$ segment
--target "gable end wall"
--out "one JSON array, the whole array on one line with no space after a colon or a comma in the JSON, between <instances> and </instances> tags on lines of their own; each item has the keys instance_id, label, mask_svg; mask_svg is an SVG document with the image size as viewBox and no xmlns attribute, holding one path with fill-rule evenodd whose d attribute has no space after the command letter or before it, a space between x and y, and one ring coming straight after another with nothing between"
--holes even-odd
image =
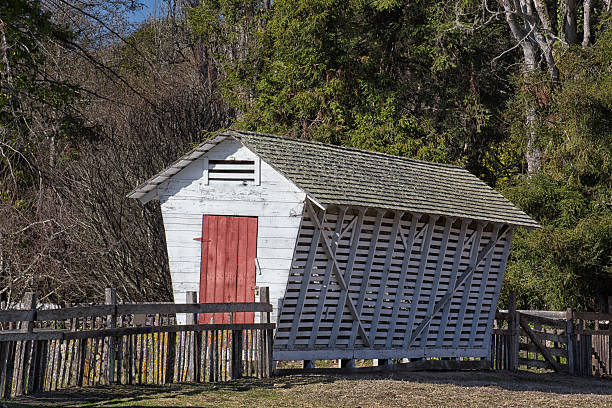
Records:
<instances>
[{"instance_id":1,"label":"gable end wall","mask_svg":"<svg viewBox=\"0 0 612 408\"><path fill-rule=\"evenodd\" d=\"M278 300L283 298L302 214L305 193L266 163L258 160L256 155L237 141L228 139L222 142L178 173L172 178L159 186L157 194L160 200L166 238L175 303L186 302L185 291L195 291L199 293L201 256L201 243L193 239L202 236L202 215L258 216L257 257L260 268L256 273L256 286L270 286L270 296L274 309L272 321L276 320ZM206 180L207 160L254 160L259 164L260 184L249 182L245 186L239 181Z\"/></svg>"}]
</instances>

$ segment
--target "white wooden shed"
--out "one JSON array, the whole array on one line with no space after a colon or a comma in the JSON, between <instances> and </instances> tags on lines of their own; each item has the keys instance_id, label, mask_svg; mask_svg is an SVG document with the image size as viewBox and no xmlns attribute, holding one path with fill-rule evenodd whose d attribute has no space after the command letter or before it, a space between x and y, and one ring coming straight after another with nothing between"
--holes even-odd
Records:
<instances>
[{"instance_id":1,"label":"white wooden shed","mask_svg":"<svg viewBox=\"0 0 612 408\"><path fill-rule=\"evenodd\" d=\"M175 302L184 302L186 290L200 292L200 302L227 301L254 301L257 287L268 286L274 307L273 320L277 322L274 351L276 360L350 359L354 358L487 357L490 345L490 333L514 229L519 226L535 228L538 224L490 187L461 167L433 163L284 137L241 131L226 131L208 140L128 194L144 203L156 198L161 202ZM244 315L238 321L252 321L253 316Z\"/></svg>"}]
</instances>

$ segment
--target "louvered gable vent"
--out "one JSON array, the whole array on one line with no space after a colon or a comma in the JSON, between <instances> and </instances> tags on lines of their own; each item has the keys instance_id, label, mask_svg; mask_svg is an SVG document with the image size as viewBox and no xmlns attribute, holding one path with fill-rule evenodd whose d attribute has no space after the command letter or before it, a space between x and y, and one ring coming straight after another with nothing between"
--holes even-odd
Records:
<instances>
[{"instance_id":1,"label":"louvered gable vent","mask_svg":"<svg viewBox=\"0 0 612 408\"><path fill-rule=\"evenodd\" d=\"M209 159L207 165L208 181L243 182L255 182L259 185L259 175L257 170L258 160L235 160L231 159L227 160L215 160Z\"/></svg>"}]
</instances>

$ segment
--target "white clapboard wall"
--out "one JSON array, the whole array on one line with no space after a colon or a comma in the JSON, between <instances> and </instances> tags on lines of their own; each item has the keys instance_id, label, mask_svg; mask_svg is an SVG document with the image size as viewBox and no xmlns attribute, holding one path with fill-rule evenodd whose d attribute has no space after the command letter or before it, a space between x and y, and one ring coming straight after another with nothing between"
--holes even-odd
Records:
<instances>
[{"instance_id":1,"label":"white clapboard wall","mask_svg":"<svg viewBox=\"0 0 612 408\"><path fill-rule=\"evenodd\" d=\"M175 302L185 302L185 293L191 290L199 293L200 281L201 243L193 239L202 236L202 223L203 215L253 216L258 218L256 286L269 286L271 300L274 307L273 319L276 319L278 300L284 293L302 213L305 193L235 139L227 139L216 146L158 187L157 195L160 199L166 237L171 275ZM235 169L233 173L220 172L221 169Z\"/></svg>"},{"instance_id":2,"label":"white clapboard wall","mask_svg":"<svg viewBox=\"0 0 612 408\"><path fill-rule=\"evenodd\" d=\"M467 220L373 209L331 207L325 212L313 206L307 201L278 322L274 345L276 359L391 358L478 356L485 357L488 353L490 333L510 245L512 229L505 225Z\"/></svg>"}]
</instances>

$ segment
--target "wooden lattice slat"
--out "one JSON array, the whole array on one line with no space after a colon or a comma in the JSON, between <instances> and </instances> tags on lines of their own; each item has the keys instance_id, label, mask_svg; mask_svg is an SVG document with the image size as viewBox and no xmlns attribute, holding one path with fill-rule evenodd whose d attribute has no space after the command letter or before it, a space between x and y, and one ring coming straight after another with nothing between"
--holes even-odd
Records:
<instances>
[{"instance_id":1,"label":"wooden lattice slat","mask_svg":"<svg viewBox=\"0 0 612 408\"><path fill-rule=\"evenodd\" d=\"M326 211L312 212L305 206L285 294L280 310L275 343L277 359L326 358L378 358L428 356L448 357L469 355L482 357L488 353L490 332L510 244L511 231L500 233L503 225L470 220L376 209L330 207ZM351 301L357 311L357 317L349 310ZM357 333L361 326L366 333L365 338ZM343 290L339 277L345 281L348 290Z\"/></svg>"}]
</instances>

